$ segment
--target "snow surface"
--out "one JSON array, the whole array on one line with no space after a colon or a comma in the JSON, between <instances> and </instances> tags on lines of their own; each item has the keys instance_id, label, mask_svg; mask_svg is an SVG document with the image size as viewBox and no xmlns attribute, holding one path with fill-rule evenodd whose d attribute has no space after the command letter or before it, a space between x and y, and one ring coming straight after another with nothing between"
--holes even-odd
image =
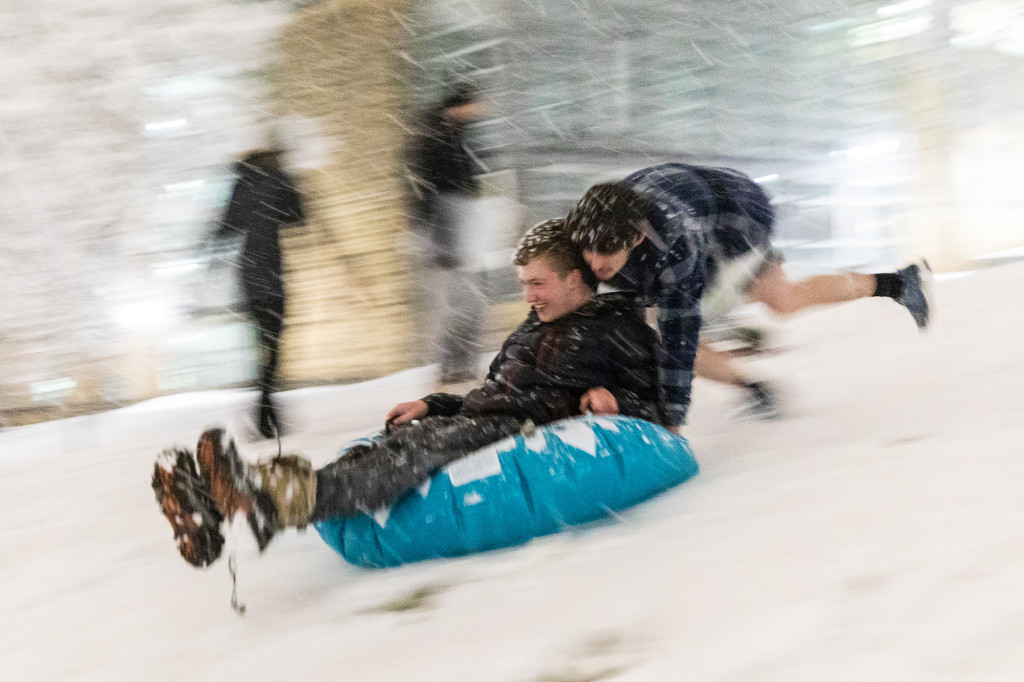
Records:
<instances>
[{"instance_id":1,"label":"snow surface","mask_svg":"<svg viewBox=\"0 0 1024 682\"><path fill-rule=\"evenodd\" d=\"M239 541L239 593L248 610L242 618L230 608L231 582L225 557L205 572L182 562L149 485L155 455L174 443L190 445L207 424L239 425L253 395L245 392L207 392L159 399L103 414L0 432L0 671L10 680L579 680L1024 680L1024 407L1023 314L1024 264L1017 263L939 282L940 309L933 331L921 337L903 309L877 298L802 315L782 328L788 351L752 362L751 371L782 378L791 416L774 424L732 420L735 393L699 382L687 432L703 470L694 480L611 521L484 555L373 572L348 566L312 532L278 537L261 559ZM283 445L323 463L345 440L377 428L390 405L428 392L432 373L423 368L366 384L302 390L281 395L293 427ZM270 453L274 444L245 442L240 447L249 458Z\"/></svg>"}]
</instances>

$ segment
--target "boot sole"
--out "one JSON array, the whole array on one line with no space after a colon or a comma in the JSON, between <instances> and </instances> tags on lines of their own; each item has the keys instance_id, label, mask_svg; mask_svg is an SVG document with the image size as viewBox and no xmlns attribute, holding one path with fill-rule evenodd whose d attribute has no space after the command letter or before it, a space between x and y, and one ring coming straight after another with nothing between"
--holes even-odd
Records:
<instances>
[{"instance_id":1,"label":"boot sole","mask_svg":"<svg viewBox=\"0 0 1024 682\"><path fill-rule=\"evenodd\" d=\"M195 469L195 462L188 450L166 450L157 458L152 479L152 487L161 511L172 527L179 554L190 564L199 568L207 567L219 558L224 541L219 529L223 518L209 502L209 493Z\"/></svg>"},{"instance_id":2,"label":"boot sole","mask_svg":"<svg viewBox=\"0 0 1024 682\"><path fill-rule=\"evenodd\" d=\"M197 444L197 459L201 476L209 487L214 506L226 519L233 519L239 512L244 514L261 552L268 546L275 532L276 520L272 503L265 492L252 487L246 477L244 464L239 457L232 440L224 447L225 433L223 429L209 429L201 435Z\"/></svg>"}]
</instances>

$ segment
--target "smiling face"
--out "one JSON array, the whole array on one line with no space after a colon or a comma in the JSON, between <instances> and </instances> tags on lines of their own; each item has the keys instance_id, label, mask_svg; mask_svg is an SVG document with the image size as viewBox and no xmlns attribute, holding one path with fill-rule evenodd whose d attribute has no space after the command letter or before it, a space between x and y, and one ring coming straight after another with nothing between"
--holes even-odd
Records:
<instances>
[{"instance_id":1,"label":"smiling face","mask_svg":"<svg viewBox=\"0 0 1024 682\"><path fill-rule=\"evenodd\" d=\"M579 270L573 270L563 277L551 267L546 256L538 256L526 264L517 267L518 276L523 285L525 298L542 322L550 322L574 311L593 296L591 290L583 284Z\"/></svg>"}]
</instances>

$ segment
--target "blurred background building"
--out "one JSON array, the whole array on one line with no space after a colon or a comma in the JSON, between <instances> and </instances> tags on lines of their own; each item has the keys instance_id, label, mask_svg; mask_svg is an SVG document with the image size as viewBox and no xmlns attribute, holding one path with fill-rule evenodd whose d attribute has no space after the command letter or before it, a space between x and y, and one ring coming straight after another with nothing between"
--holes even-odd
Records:
<instances>
[{"instance_id":1,"label":"blurred background building","mask_svg":"<svg viewBox=\"0 0 1024 682\"><path fill-rule=\"evenodd\" d=\"M488 273L491 339L501 338L524 314L508 262L517 237L536 220L563 215L588 185L670 159L736 167L760 181L777 205L779 241L796 276L839 268L886 269L912 255L925 254L940 271L955 272L1022 254L1024 154L1024 0L907 0L903 1L747 0L713 3L672 0L419 0L159 0L143 4L119 0L6 0L0 10L0 68L6 88L0 104L0 425L71 415L168 393L248 384L255 370L254 335L242 317L229 255L205 247L231 187L230 163L273 136L285 142L308 202L311 224L284 236L289 305L282 373L288 386L362 380L423 362L407 255L415 248L406 229L403 143L416 111L436 101L452 78L471 80L487 92L490 114L471 129L480 158L488 170L478 208L480 267Z\"/></svg>"}]
</instances>

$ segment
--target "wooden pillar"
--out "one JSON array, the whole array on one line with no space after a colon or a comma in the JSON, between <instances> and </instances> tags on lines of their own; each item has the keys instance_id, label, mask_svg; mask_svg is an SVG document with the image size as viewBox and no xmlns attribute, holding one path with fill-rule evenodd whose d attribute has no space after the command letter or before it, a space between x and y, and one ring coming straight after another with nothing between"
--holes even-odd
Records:
<instances>
[{"instance_id":1,"label":"wooden pillar","mask_svg":"<svg viewBox=\"0 0 1024 682\"><path fill-rule=\"evenodd\" d=\"M332 147L327 164L300 177L307 199L309 226L286 235L283 242L289 307L283 344L282 375L286 381L304 383L338 380L359 380L393 372L409 365L411 326L408 302L406 260L401 252L405 233L402 151L405 132L399 123L405 96L405 68L397 48L406 36L400 22L406 2L383 0L371 3L354 0L334 0L300 12L282 32L279 47L282 56L271 77L283 115L295 114L314 120Z\"/></svg>"}]
</instances>

